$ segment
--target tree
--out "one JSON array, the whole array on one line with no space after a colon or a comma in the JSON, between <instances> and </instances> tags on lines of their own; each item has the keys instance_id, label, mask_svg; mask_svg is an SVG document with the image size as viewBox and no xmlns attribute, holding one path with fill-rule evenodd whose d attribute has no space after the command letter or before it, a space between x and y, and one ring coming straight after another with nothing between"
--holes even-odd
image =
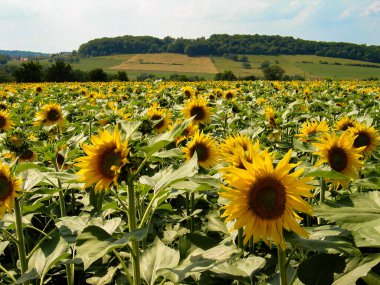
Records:
<instances>
[{"instance_id":1,"label":"tree","mask_svg":"<svg viewBox=\"0 0 380 285\"><path fill-rule=\"evenodd\" d=\"M74 81L74 76L72 68L70 64L66 64L65 62L61 61L57 61L57 62L53 64L47 69L46 76L46 80L52 82L65 82Z\"/></svg>"},{"instance_id":2,"label":"tree","mask_svg":"<svg viewBox=\"0 0 380 285\"><path fill-rule=\"evenodd\" d=\"M29 61L31 62L22 63L20 68L16 69L14 73L15 78L17 82L40 82L42 81L43 73L42 66L37 62Z\"/></svg>"},{"instance_id":3,"label":"tree","mask_svg":"<svg viewBox=\"0 0 380 285\"><path fill-rule=\"evenodd\" d=\"M277 65L272 65L268 67L264 69L263 68L264 78L267 80L281 80L282 76L284 75L285 71L284 69Z\"/></svg>"},{"instance_id":4,"label":"tree","mask_svg":"<svg viewBox=\"0 0 380 285\"><path fill-rule=\"evenodd\" d=\"M127 73L124 71L118 71L116 75L115 74L115 79L119 81L129 81L129 79Z\"/></svg>"},{"instance_id":5,"label":"tree","mask_svg":"<svg viewBox=\"0 0 380 285\"><path fill-rule=\"evenodd\" d=\"M101 82L107 81L107 75L104 71L104 70L100 68L98 68L91 70L89 73L89 79L90 81Z\"/></svg>"},{"instance_id":6,"label":"tree","mask_svg":"<svg viewBox=\"0 0 380 285\"><path fill-rule=\"evenodd\" d=\"M265 61L261 63L261 69L264 69L270 66L270 62L267 60L265 60Z\"/></svg>"},{"instance_id":7,"label":"tree","mask_svg":"<svg viewBox=\"0 0 380 285\"><path fill-rule=\"evenodd\" d=\"M220 80L233 81L237 80L237 78L235 74L232 71L228 70L227 70L222 73L217 73L215 76L215 80Z\"/></svg>"}]
</instances>

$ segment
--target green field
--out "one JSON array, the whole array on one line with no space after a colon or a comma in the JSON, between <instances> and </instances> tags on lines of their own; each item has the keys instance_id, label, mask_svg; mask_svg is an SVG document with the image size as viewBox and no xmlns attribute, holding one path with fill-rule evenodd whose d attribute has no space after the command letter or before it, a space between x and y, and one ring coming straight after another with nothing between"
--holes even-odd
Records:
<instances>
[{"instance_id":1,"label":"green field","mask_svg":"<svg viewBox=\"0 0 380 285\"><path fill-rule=\"evenodd\" d=\"M298 75L310 80L327 78L336 79L362 80L372 77L380 78L380 64L355 60L337 58L323 57L312 55L280 55L276 56L258 55L248 55L249 64L251 65L251 69L244 69L241 62L234 61L230 59L222 57L212 57L212 62L220 73L229 69L238 77L244 77L253 75L259 78L263 78L263 73L260 67L264 61L269 61L271 65L277 64L285 70L285 74L291 76ZM202 73L190 71L194 69L194 64L191 65L186 63L185 56L181 54L181 59L175 54L171 57L171 61L176 62L174 65L178 65L179 71L172 71L173 69L173 63L166 65L161 63L157 64L148 64L155 57L160 58L163 54L122 54L124 55L101 56L97 57L83 58L77 63L71 63L73 69L79 69L83 71L89 71L95 68L102 68L108 73L115 74L125 66L129 78L133 80L139 75L143 73L155 74L158 77L163 76L168 77L175 73L190 76L198 76L207 79L213 79L215 75L213 72L208 73L207 68ZM128 68L130 59L137 56L142 62L133 62L132 70ZM350 66L346 64L367 65L372 65L379 66L379 68L360 66ZM47 59L40 62L43 66L47 66L51 64Z\"/></svg>"}]
</instances>

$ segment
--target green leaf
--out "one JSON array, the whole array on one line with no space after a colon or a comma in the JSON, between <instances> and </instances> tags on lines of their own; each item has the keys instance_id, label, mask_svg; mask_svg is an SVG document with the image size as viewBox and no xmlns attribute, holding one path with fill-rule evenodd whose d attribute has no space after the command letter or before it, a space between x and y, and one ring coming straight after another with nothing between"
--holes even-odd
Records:
<instances>
[{"instance_id":1,"label":"green leaf","mask_svg":"<svg viewBox=\"0 0 380 285\"><path fill-rule=\"evenodd\" d=\"M86 282L87 284L96 285L102 285L113 284L112 282L114 277L116 273L118 268L113 266L111 266L101 270L97 271L94 276L87 279L86 278Z\"/></svg>"},{"instance_id":2,"label":"green leaf","mask_svg":"<svg viewBox=\"0 0 380 285\"><path fill-rule=\"evenodd\" d=\"M128 140L137 129L138 129L142 122L140 121L121 121L120 124L122 129L126 134L126 139Z\"/></svg>"},{"instance_id":3,"label":"green leaf","mask_svg":"<svg viewBox=\"0 0 380 285\"><path fill-rule=\"evenodd\" d=\"M212 231L219 232L226 234L228 234L228 230L224 222L220 219L220 215L216 212L215 212L213 213L212 213L207 216L208 220L207 227L208 231Z\"/></svg>"},{"instance_id":4,"label":"green leaf","mask_svg":"<svg viewBox=\"0 0 380 285\"><path fill-rule=\"evenodd\" d=\"M306 285L320 285L331 284L334 280L334 273L342 273L345 268L345 257L337 255L327 254L323 253L314 255L300 263L298 267L297 274L298 278Z\"/></svg>"},{"instance_id":5,"label":"green leaf","mask_svg":"<svg viewBox=\"0 0 380 285\"><path fill-rule=\"evenodd\" d=\"M187 125L191 122L192 118L186 120L181 124L177 124L169 131L161 135L156 136L149 140L148 142L148 146L141 148L141 149L147 153L147 156L150 156L167 145L172 142L186 129Z\"/></svg>"},{"instance_id":6,"label":"green leaf","mask_svg":"<svg viewBox=\"0 0 380 285\"><path fill-rule=\"evenodd\" d=\"M21 172L20 174L22 181L22 188L24 191L28 191L41 182L45 179L45 174L36 168L31 168Z\"/></svg>"},{"instance_id":7,"label":"green leaf","mask_svg":"<svg viewBox=\"0 0 380 285\"><path fill-rule=\"evenodd\" d=\"M3 241L5 242L0 242L0 256L8 245L10 243L8 242L10 241Z\"/></svg>"},{"instance_id":8,"label":"green leaf","mask_svg":"<svg viewBox=\"0 0 380 285\"><path fill-rule=\"evenodd\" d=\"M123 235L123 237L119 239L114 238L114 237L102 228L97 226L92 225L85 228L79 236L78 236L76 245L77 253L76 257L82 259L84 266L84 271L94 262L108 253L114 249L121 248L125 247L132 237L140 241L147 235L148 228L143 228L139 229L127 234Z\"/></svg>"},{"instance_id":9,"label":"green leaf","mask_svg":"<svg viewBox=\"0 0 380 285\"><path fill-rule=\"evenodd\" d=\"M182 263L176 267L171 269L167 269L168 273L162 274L169 279L176 283L180 283L187 277L193 274L197 274L205 271L215 267L231 259L236 257L241 251L235 246L231 245L220 244L216 246L205 251L199 248L196 249L188 255L186 259Z\"/></svg>"},{"instance_id":10,"label":"green leaf","mask_svg":"<svg viewBox=\"0 0 380 285\"><path fill-rule=\"evenodd\" d=\"M358 247L380 247L380 192L376 191L365 193L360 193L344 200L340 200L335 202L327 201L323 205L315 207L314 214L325 219L336 222L344 228L350 230Z\"/></svg>"},{"instance_id":11,"label":"green leaf","mask_svg":"<svg viewBox=\"0 0 380 285\"><path fill-rule=\"evenodd\" d=\"M328 253L334 254L339 253L343 253L351 255L360 255L360 250L356 248L352 237L349 231L343 229L336 226L332 226L326 225L317 228L313 228L311 233L308 239L305 239L292 232L284 231L284 236L286 240L291 243L294 247L298 248L302 248L307 250Z\"/></svg>"},{"instance_id":12,"label":"green leaf","mask_svg":"<svg viewBox=\"0 0 380 285\"><path fill-rule=\"evenodd\" d=\"M305 173L304 177L315 177L333 179L341 179L348 180L351 178L347 176L333 170L314 170L316 171L311 171L307 173Z\"/></svg>"},{"instance_id":13,"label":"green leaf","mask_svg":"<svg viewBox=\"0 0 380 285\"><path fill-rule=\"evenodd\" d=\"M145 176L140 177L140 183L149 186L153 188L155 193L160 190L173 184L186 179L193 176L197 173L198 167L196 155L192 157L192 158L181 166L179 168L175 169L171 166L162 170L151 177Z\"/></svg>"},{"instance_id":14,"label":"green leaf","mask_svg":"<svg viewBox=\"0 0 380 285\"><path fill-rule=\"evenodd\" d=\"M356 257L348 259L346 268L344 274L332 283L334 285L341 285L356 284L356 281L361 277L366 276L371 269L375 266L380 263L380 253L375 254L371 254L365 257L361 256Z\"/></svg>"},{"instance_id":15,"label":"green leaf","mask_svg":"<svg viewBox=\"0 0 380 285\"><path fill-rule=\"evenodd\" d=\"M40 248L37 249L30 258L28 264L28 272L32 271L34 268L37 272L39 277L43 280L47 272L61 260L70 256L68 252L68 243L61 237L57 233L52 236L52 239L46 241L42 244Z\"/></svg>"},{"instance_id":16,"label":"green leaf","mask_svg":"<svg viewBox=\"0 0 380 285\"><path fill-rule=\"evenodd\" d=\"M246 258L240 258L232 262L226 262L218 265L210 270L219 277L223 278L227 278L236 280L236 277L250 277L253 273L259 269L263 268L266 262L264 258L252 255Z\"/></svg>"},{"instance_id":17,"label":"green leaf","mask_svg":"<svg viewBox=\"0 0 380 285\"><path fill-rule=\"evenodd\" d=\"M356 180L352 183L353 185L363 187L364 189L373 190L379 190L380 188L380 177L369 177L371 178L358 179Z\"/></svg>"},{"instance_id":18,"label":"green leaf","mask_svg":"<svg viewBox=\"0 0 380 285\"><path fill-rule=\"evenodd\" d=\"M173 268L178 265L180 257L179 252L163 244L160 239L156 237L155 241L149 249L148 249L141 255L140 264L142 278L149 284L154 284L156 279L162 274L159 273L168 268Z\"/></svg>"}]
</instances>

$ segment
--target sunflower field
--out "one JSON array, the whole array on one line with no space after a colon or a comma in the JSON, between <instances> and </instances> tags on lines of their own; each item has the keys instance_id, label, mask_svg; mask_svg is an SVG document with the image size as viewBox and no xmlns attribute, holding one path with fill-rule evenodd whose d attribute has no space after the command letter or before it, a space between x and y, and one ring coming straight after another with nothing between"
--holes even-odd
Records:
<instances>
[{"instance_id":1,"label":"sunflower field","mask_svg":"<svg viewBox=\"0 0 380 285\"><path fill-rule=\"evenodd\" d=\"M303 82L238 81L234 82L213 81L186 83L156 81L145 82L0 84L0 284L167 284L311 284L315 285L380 284L380 81L339 81L327 80Z\"/></svg>"}]
</instances>

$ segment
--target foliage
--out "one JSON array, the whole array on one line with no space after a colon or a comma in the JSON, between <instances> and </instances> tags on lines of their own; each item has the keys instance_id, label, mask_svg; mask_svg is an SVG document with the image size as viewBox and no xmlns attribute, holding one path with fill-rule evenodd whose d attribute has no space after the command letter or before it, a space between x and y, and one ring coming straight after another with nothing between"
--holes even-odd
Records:
<instances>
[{"instance_id":1,"label":"foliage","mask_svg":"<svg viewBox=\"0 0 380 285\"><path fill-rule=\"evenodd\" d=\"M263 70L264 78L267 80L281 80L285 72L285 70L279 66L277 65L272 65L264 69Z\"/></svg>"}]
</instances>

